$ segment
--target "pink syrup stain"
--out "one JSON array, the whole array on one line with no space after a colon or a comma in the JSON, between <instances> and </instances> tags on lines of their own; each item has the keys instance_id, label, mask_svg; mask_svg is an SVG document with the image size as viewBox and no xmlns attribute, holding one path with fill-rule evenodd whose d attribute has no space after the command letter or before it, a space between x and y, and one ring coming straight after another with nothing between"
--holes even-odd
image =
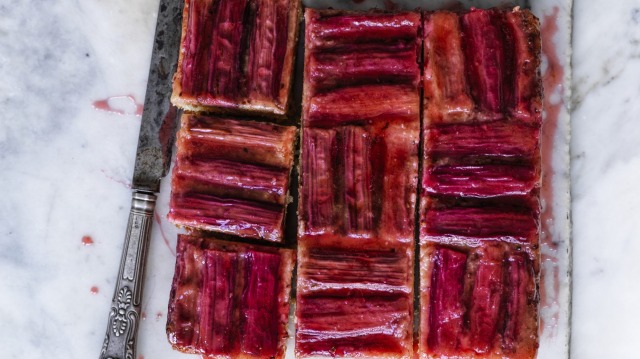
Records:
<instances>
[{"instance_id":1,"label":"pink syrup stain","mask_svg":"<svg viewBox=\"0 0 640 359\"><path fill-rule=\"evenodd\" d=\"M96 286L92 286L90 289L90 293L94 295L97 295L99 292L99 288Z\"/></svg>"},{"instance_id":2,"label":"pink syrup stain","mask_svg":"<svg viewBox=\"0 0 640 359\"><path fill-rule=\"evenodd\" d=\"M131 182L121 178L117 178L109 174L103 169L101 169L101 171L105 177L112 181L120 184L129 189L132 189L132 184Z\"/></svg>"},{"instance_id":3,"label":"pink syrup stain","mask_svg":"<svg viewBox=\"0 0 640 359\"><path fill-rule=\"evenodd\" d=\"M556 97L550 96L556 89L560 89L562 98L563 87L564 69L559 59L553 40L558 31L558 21L559 7L554 7L552 13L544 16L541 22L541 45L543 54L547 57L548 65L542 76L543 85L546 92L543 104L546 116L542 126L541 146L543 173L541 191L540 195L546 205L541 214L541 244L543 249L550 250L552 254L541 254L541 265L546 267L547 273L540 278L540 291L541 307L551 311L551 323L546 323L541 316L541 330L547 334L553 335L559 320L558 300L560 288L560 269L558 265L558 259L556 255L558 247L551 230L554 222L553 215L553 203L554 193L553 182L554 170L552 164L552 159L554 151L554 140L558 127L559 115L563 105L563 100L558 101ZM551 288L546 287L545 280L553 281Z\"/></svg>"},{"instance_id":4,"label":"pink syrup stain","mask_svg":"<svg viewBox=\"0 0 640 359\"><path fill-rule=\"evenodd\" d=\"M84 246L90 246L94 244L94 242L91 236L87 235L86 235L82 237L81 242Z\"/></svg>"},{"instance_id":5,"label":"pink syrup stain","mask_svg":"<svg viewBox=\"0 0 640 359\"><path fill-rule=\"evenodd\" d=\"M549 246L553 249L558 249L550 234L550 228L553 222L553 189L552 182L554 171L552 163L554 140L558 127L558 117L563 104L563 101L552 102L550 95L544 97L544 108L546 115L542 128L542 139L541 137L543 173L541 195L546 205L541 215L543 232L547 234L543 239L543 244ZM559 7L554 7L552 14L544 17L542 21L541 31L542 41L542 51L546 56L548 60L548 66L542 77L544 88L549 92L556 88L561 87L564 76L564 70L559 60L553 41L553 37L558 32L557 18L559 11Z\"/></svg>"},{"instance_id":6,"label":"pink syrup stain","mask_svg":"<svg viewBox=\"0 0 640 359\"><path fill-rule=\"evenodd\" d=\"M101 100L97 100L93 102L93 107L98 110L121 115L132 115L141 116L143 111L144 105L138 103L133 95L122 95L118 96L112 96Z\"/></svg>"}]
</instances>

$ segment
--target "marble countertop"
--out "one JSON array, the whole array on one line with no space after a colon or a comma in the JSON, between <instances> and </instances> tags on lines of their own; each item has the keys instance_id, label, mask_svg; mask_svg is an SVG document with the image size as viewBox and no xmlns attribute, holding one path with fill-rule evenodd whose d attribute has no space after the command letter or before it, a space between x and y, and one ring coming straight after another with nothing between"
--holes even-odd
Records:
<instances>
[{"instance_id":1,"label":"marble countertop","mask_svg":"<svg viewBox=\"0 0 640 359\"><path fill-rule=\"evenodd\" d=\"M25 1L0 1L0 185L3 191L0 207L0 358L97 358L102 342L131 199L130 185L158 4L157 0L126 1L75 0ZM637 0L605 2L574 0L571 169L573 238L573 290L571 358L636 358L640 311L639 262L640 242L634 239L640 231L640 222L636 218L640 208L640 122L636 119L640 110L640 5ZM150 248L141 329L144 333L138 347L139 359L193 357L170 351L164 332L169 286L175 259L175 228L164 219L169 183L163 180Z\"/></svg>"}]
</instances>

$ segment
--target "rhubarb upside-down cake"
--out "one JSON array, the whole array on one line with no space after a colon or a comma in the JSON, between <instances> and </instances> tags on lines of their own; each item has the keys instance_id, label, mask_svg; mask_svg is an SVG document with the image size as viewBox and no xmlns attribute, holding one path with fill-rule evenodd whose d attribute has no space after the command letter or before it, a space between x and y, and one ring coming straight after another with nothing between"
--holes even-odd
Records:
<instances>
[{"instance_id":1,"label":"rhubarb upside-down cake","mask_svg":"<svg viewBox=\"0 0 640 359\"><path fill-rule=\"evenodd\" d=\"M192 111L247 113L258 113L272 117L285 118L289 107L297 37L301 7L300 0L185 0L182 22L182 38L177 71L174 78L172 101L176 106Z\"/></svg>"},{"instance_id":2,"label":"rhubarb upside-down cake","mask_svg":"<svg viewBox=\"0 0 640 359\"><path fill-rule=\"evenodd\" d=\"M295 260L295 250L283 249L227 242L195 236L180 235L178 239L176 266L170 297L167 319L167 334L170 342L175 349L186 352L203 354L206 359L221 358L284 358L289 313L289 300L291 285L291 278Z\"/></svg>"},{"instance_id":3,"label":"rhubarb upside-down cake","mask_svg":"<svg viewBox=\"0 0 640 359\"><path fill-rule=\"evenodd\" d=\"M539 22L529 11L516 8L449 12L356 12L306 9L306 19L302 124L300 133L295 354L299 358L320 356L374 358L535 358L538 345L538 299L540 215L540 131L542 119ZM193 114L183 115L173 176L169 220L191 229L224 233L256 240L282 242L290 176L297 133L296 128L258 122L245 117ZM203 354L208 358L283 358L289 291L294 259L292 250L224 242L202 235L180 236L167 325L170 342L179 350ZM280 0L186 0L180 69L174 87L174 102L190 110L245 109L284 114L290 83L290 42L299 2ZM419 269L418 293L414 293L414 266ZM419 314L414 328L414 307Z\"/></svg>"},{"instance_id":4,"label":"rhubarb upside-down cake","mask_svg":"<svg viewBox=\"0 0 640 359\"><path fill-rule=\"evenodd\" d=\"M473 10L462 14L443 11L424 13L424 108L423 133L424 143L420 217L420 319L419 352L420 358L535 358L538 344L538 302L537 285L539 273L539 192L541 171L539 140L541 123L540 38L538 21L528 10Z\"/></svg>"},{"instance_id":5,"label":"rhubarb upside-down cake","mask_svg":"<svg viewBox=\"0 0 640 359\"><path fill-rule=\"evenodd\" d=\"M419 69L421 15L417 12L371 12L361 13L306 9L306 31L300 176L296 328L296 353L298 357L315 356L409 358L413 356L414 248L415 211L417 191L420 114Z\"/></svg>"}]
</instances>

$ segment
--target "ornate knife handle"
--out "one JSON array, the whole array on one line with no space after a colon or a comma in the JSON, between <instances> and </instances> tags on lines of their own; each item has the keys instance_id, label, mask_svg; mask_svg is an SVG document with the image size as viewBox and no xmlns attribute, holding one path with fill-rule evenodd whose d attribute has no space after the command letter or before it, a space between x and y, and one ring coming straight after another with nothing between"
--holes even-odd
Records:
<instances>
[{"instance_id":1,"label":"ornate knife handle","mask_svg":"<svg viewBox=\"0 0 640 359\"><path fill-rule=\"evenodd\" d=\"M136 359L136 335L140 319L140 307L142 295L142 287L144 274L145 260L156 201L155 194L135 191L133 195L132 202L119 272L109 315L107 330L99 359Z\"/></svg>"}]
</instances>

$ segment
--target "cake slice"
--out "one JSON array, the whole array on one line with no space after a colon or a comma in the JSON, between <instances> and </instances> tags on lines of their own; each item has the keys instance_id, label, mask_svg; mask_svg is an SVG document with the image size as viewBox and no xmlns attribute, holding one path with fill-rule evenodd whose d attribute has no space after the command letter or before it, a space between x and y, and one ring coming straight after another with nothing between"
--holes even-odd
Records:
<instances>
[{"instance_id":1,"label":"cake slice","mask_svg":"<svg viewBox=\"0 0 640 359\"><path fill-rule=\"evenodd\" d=\"M542 113L542 88L540 79L540 47L539 22L530 11L518 9L509 10L491 9L487 10L474 9L463 14L445 11L427 12L424 17L424 86L425 124L445 124L493 120L508 116L533 125L540 125Z\"/></svg>"},{"instance_id":2,"label":"cake slice","mask_svg":"<svg viewBox=\"0 0 640 359\"><path fill-rule=\"evenodd\" d=\"M289 108L295 52L301 7L300 0L185 0L183 15L181 47L177 71L174 77L172 103L181 108L192 111L247 113L256 113L279 118L285 117Z\"/></svg>"},{"instance_id":3,"label":"cake slice","mask_svg":"<svg viewBox=\"0 0 640 359\"><path fill-rule=\"evenodd\" d=\"M297 307L296 354L301 357L318 356L331 357L412 358L413 345L413 248L405 245L404 249L388 248L373 249L356 246L349 248L341 246L309 246L303 243L298 247L299 257L297 291Z\"/></svg>"},{"instance_id":4,"label":"cake slice","mask_svg":"<svg viewBox=\"0 0 640 359\"><path fill-rule=\"evenodd\" d=\"M421 285L420 358L534 358L538 345L537 288L536 279L538 270L535 252L528 252L517 246L500 243L483 244L478 247L430 245L423 243L421 254Z\"/></svg>"},{"instance_id":5,"label":"cake slice","mask_svg":"<svg viewBox=\"0 0 640 359\"><path fill-rule=\"evenodd\" d=\"M279 242L283 240L285 210L289 202L288 192L290 175L293 165L294 148L297 132L294 126L282 126L217 116L183 115L181 128L178 134L176 161L172 175L172 189L168 219L177 224L193 228L226 233L243 237Z\"/></svg>"},{"instance_id":6,"label":"cake slice","mask_svg":"<svg viewBox=\"0 0 640 359\"><path fill-rule=\"evenodd\" d=\"M169 341L175 349L188 353L201 354L208 358L283 358L287 333L291 279L295 258L294 250L273 248L226 242L187 235L178 235L176 267L171 290L167 320L167 333Z\"/></svg>"}]
</instances>

